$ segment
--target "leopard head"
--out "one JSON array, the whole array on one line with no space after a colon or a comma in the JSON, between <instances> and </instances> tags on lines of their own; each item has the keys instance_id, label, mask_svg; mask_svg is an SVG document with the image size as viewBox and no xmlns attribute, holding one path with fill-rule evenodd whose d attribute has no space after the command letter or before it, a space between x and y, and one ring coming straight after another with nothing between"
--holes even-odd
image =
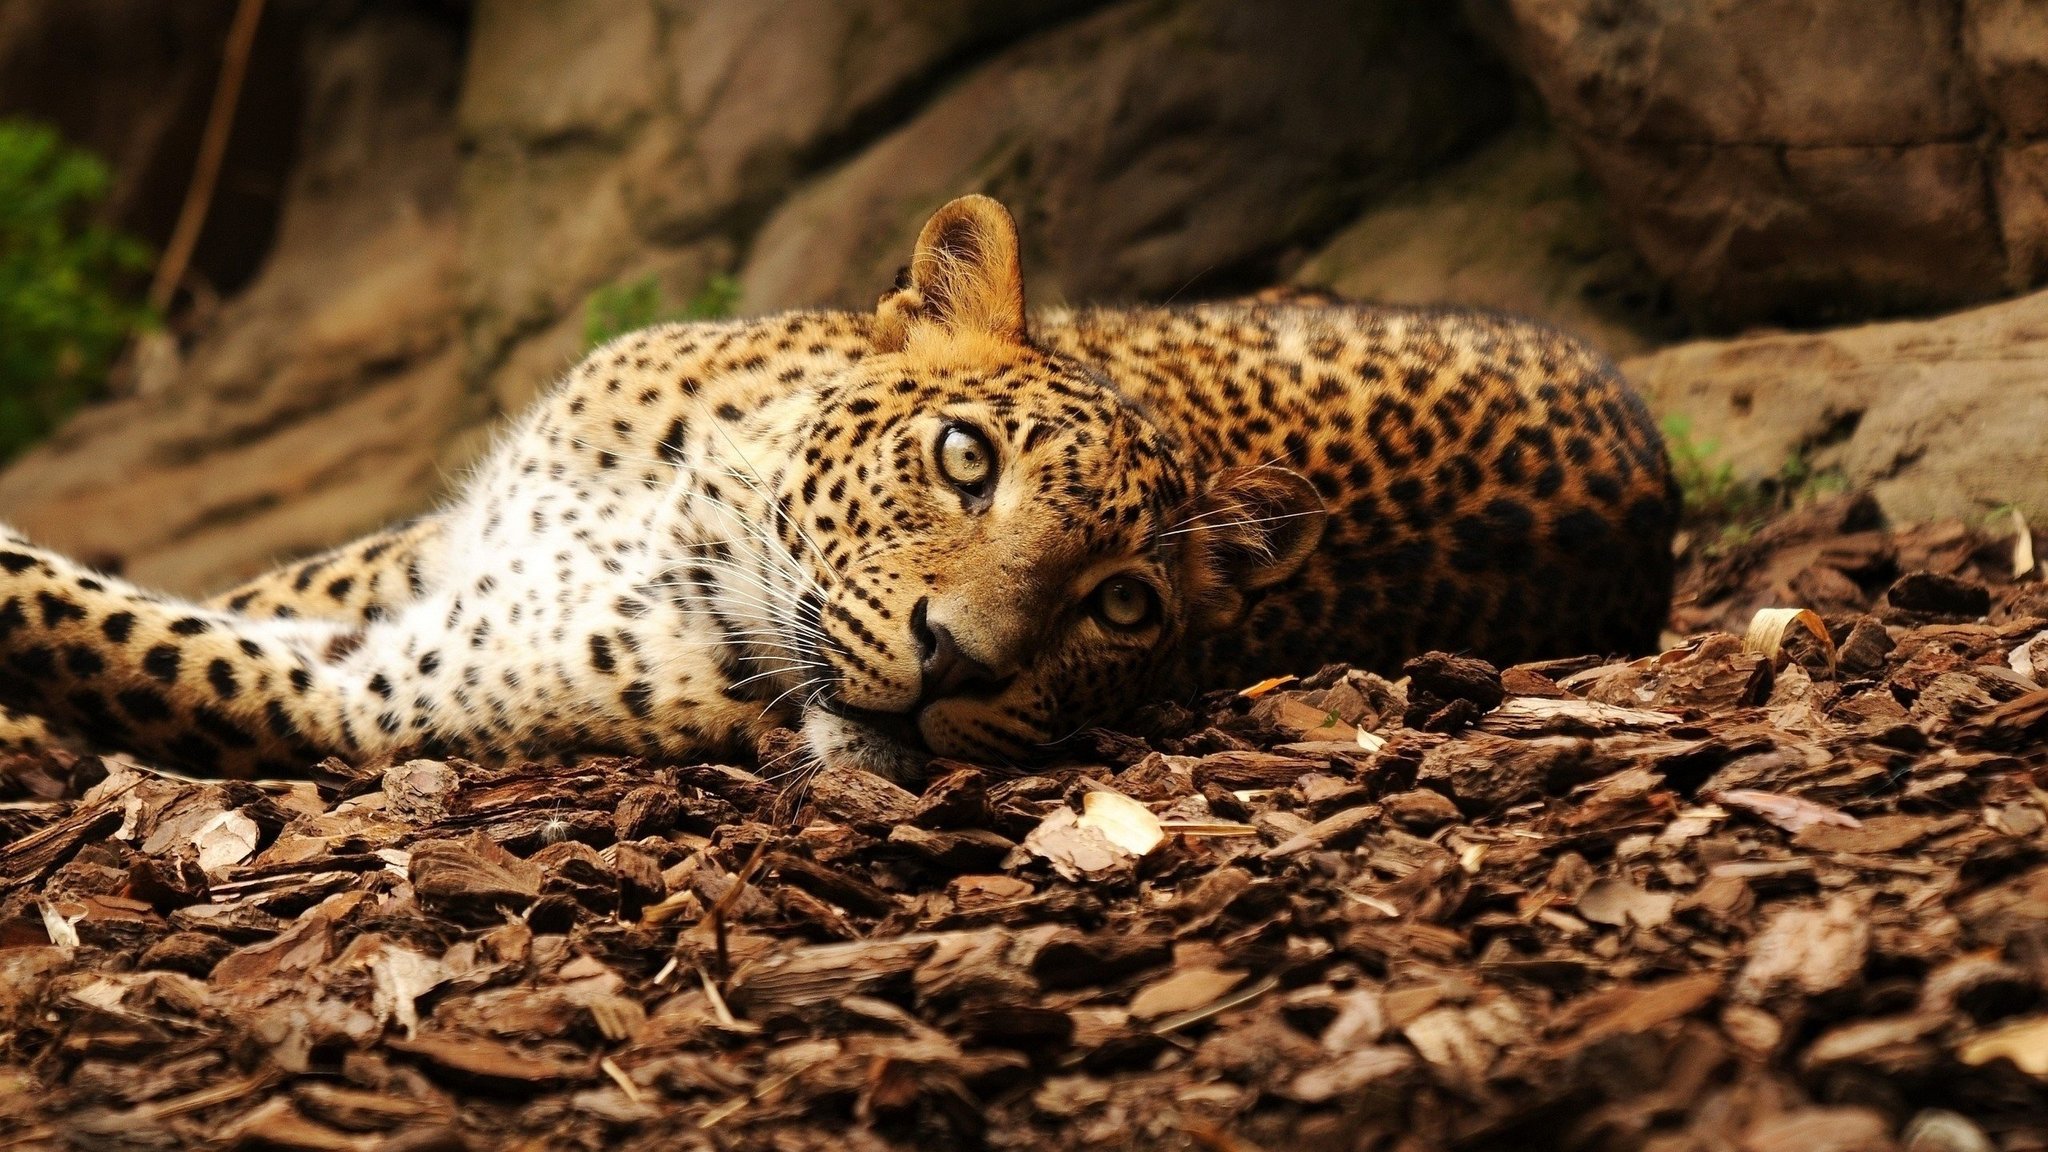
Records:
<instances>
[{"instance_id":1,"label":"leopard head","mask_svg":"<svg viewBox=\"0 0 2048 1152\"><path fill-rule=\"evenodd\" d=\"M1155 693L1186 639L1235 625L1255 594L1292 574L1320 540L1324 505L1303 476L1274 466L1200 476L1176 440L1099 371L1034 345L1028 330L1015 224L996 200L972 195L947 204L924 226L906 274L881 301L872 323L872 351L831 386L802 436L802 463L785 478L783 544L811 566L804 612L785 638L819 674L803 725L813 753L900 779L920 775L933 754L1011 767L1043 759L1082 727L1114 718Z\"/></svg>"}]
</instances>

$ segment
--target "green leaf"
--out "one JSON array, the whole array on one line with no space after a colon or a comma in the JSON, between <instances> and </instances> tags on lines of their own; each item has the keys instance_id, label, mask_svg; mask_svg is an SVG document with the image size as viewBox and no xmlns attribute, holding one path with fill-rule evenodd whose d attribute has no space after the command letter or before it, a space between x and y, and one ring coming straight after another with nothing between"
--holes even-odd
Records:
<instances>
[{"instance_id":1,"label":"green leaf","mask_svg":"<svg viewBox=\"0 0 2048 1152\"><path fill-rule=\"evenodd\" d=\"M12 456L53 429L70 410L101 392L113 361L132 332L152 321L147 310L135 300L140 274L149 267L150 253L141 243L94 221L92 211L110 187L109 171L97 158L66 146L53 128L26 119L0 120L0 334L0 460Z\"/></svg>"},{"instance_id":2,"label":"green leaf","mask_svg":"<svg viewBox=\"0 0 2048 1152\"><path fill-rule=\"evenodd\" d=\"M680 309L667 308L658 278L651 274L632 281L615 283L598 289L586 300L583 340L587 352L623 334L664 322L717 320L729 317L740 296L740 285L736 278L724 272L712 273L701 287Z\"/></svg>"}]
</instances>

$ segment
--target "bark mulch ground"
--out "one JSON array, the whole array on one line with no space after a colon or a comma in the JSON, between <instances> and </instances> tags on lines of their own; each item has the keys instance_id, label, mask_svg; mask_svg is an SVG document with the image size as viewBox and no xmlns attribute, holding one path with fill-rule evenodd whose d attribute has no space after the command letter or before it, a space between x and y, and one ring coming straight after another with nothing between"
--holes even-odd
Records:
<instances>
[{"instance_id":1,"label":"bark mulch ground","mask_svg":"<svg viewBox=\"0 0 2048 1152\"><path fill-rule=\"evenodd\" d=\"M1397 681L1345 668L1155 712L1136 735L1091 735L1070 767L1020 779L944 763L921 793L834 771L777 780L788 738L770 739L760 772L615 759L491 769L458 763L323 764L307 783L181 782L111 758L21 757L0 774L0 1148L1159 1148L1211 1150L1655 1149L1659 1152L1975 1152L2048 1148L2048 595L2036 576L2013 580L2013 545L1953 525L1886 531L1866 501L1842 499L1795 514L1740 545L1694 550L1672 620L1685 641L1656 658L1495 668L1451 655L1420 658ZM1742 635L1758 605L1808 606L1774 653L1747 650Z\"/></svg>"}]
</instances>

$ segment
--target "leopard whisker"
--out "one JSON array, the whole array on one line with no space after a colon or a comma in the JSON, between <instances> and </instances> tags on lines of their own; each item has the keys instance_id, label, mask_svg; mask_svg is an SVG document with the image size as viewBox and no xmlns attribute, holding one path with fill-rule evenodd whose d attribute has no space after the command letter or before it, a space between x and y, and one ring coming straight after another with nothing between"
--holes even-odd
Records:
<instances>
[{"instance_id":1,"label":"leopard whisker","mask_svg":"<svg viewBox=\"0 0 2048 1152\"><path fill-rule=\"evenodd\" d=\"M819 694L844 681L842 677L817 676L804 680L776 697L763 707L761 715L765 714L790 695L814 684L820 685L803 703L800 708L808 708L810 704Z\"/></svg>"},{"instance_id":2,"label":"leopard whisker","mask_svg":"<svg viewBox=\"0 0 2048 1152\"><path fill-rule=\"evenodd\" d=\"M1304 511L1278 514L1237 521L1236 523L1247 526L1270 523L1307 516L1325 515L1323 508ZM1165 532L1158 535L1154 540L1162 540L1211 527L1211 525L1196 525Z\"/></svg>"},{"instance_id":3,"label":"leopard whisker","mask_svg":"<svg viewBox=\"0 0 2048 1152\"><path fill-rule=\"evenodd\" d=\"M797 662L786 666L774 668L745 677L728 686L736 689L759 680L785 674L798 667L823 668L829 668L831 665L815 662Z\"/></svg>"},{"instance_id":4,"label":"leopard whisker","mask_svg":"<svg viewBox=\"0 0 2048 1152\"><path fill-rule=\"evenodd\" d=\"M830 566L823 549L807 531L782 509L766 482L745 458L729 435L721 426L717 432L735 452L741 455L742 461L753 477L751 481L734 473L734 478L749 485L768 505L775 515L810 548L816 559L829 570Z\"/></svg>"}]
</instances>

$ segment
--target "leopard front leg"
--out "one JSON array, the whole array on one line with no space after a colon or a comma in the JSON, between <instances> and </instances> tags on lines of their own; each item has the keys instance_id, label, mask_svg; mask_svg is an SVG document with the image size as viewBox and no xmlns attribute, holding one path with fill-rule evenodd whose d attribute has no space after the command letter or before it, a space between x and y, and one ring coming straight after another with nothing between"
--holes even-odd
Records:
<instances>
[{"instance_id":1,"label":"leopard front leg","mask_svg":"<svg viewBox=\"0 0 2048 1152\"><path fill-rule=\"evenodd\" d=\"M329 619L364 624L386 619L421 596L444 533L440 519L430 517L374 533L319 554L279 566L206 600L207 606L254 619Z\"/></svg>"},{"instance_id":2,"label":"leopard front leg","mask_svg":"<svg viewBox=\"0 0 2048 1152\"><path fill-rule=\"evenodd\" d=\"M127 751L151 762L196 773L235 776L298 774L326 754L350 755L363 747L346 721L352 699L363 691L339 666L342 649L352 642L350 625L332 621L253 621L228 612L152 595L0 530L0 707L32 714L100 745Z\"/></svg>"}]
</instances>

